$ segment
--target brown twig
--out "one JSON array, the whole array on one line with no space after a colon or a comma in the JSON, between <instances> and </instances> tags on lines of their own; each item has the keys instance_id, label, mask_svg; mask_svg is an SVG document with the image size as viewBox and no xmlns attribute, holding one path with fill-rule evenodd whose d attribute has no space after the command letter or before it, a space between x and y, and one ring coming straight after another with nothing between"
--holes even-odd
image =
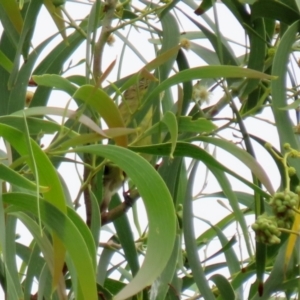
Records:
<instances>
[{"instance_id":1,"label":"brown twig","mask_svg":"<svg viewBox=\"0 0 300 300\"><path fill-rule=\"evenodd\" d=\"M106 1L105 10L105 16L103 19L102 25L102 29L98 40L95 45L94 52L94 56L93 73L95 80L95 81L97 85L100 78L101 78L102 72L102 68L103 52L105 44L112 30L112 21L114 17L115 7L116 9L117 0L108 0Z\"/></svg>"},{"instance_id":2,"label":"brown twig","mask_svg":"<svg viewBox=\"0 0 300 300\"><path fill-rule=\"evenodd\" d=\"M132 197L127 193L126 192L123 194L125 201L120 204L107 212L107 211L101 213L101 224L102 226L107 224L113 221L124 214L125 213L130 209L138 198L140 196L136 195L133 197Z\"/></svg>"}]
</instances>

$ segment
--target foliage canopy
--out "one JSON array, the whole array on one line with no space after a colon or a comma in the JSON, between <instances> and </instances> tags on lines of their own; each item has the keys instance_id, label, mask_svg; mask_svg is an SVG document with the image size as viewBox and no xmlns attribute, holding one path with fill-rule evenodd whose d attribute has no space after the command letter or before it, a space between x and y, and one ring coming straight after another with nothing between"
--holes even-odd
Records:
<instances>
[{"instance_id":1,"label":"foliage canopy","mask_svg":"<svg viewBox=\"0 0 300 300\"><path fill-rule=\"evenodd\" d=\"M298 66L300 4L298 0L278 1L271 0L257 1L224 0L220 3L204 0L199 4L189 0L151 1L108 1L21 0L0 0L0 18L2 26L0 45L0 135L4 143L0 155L0 284L7 299L199 299L268 299L284 295L286 299L299 295L299 172ZM235 43L224 35L218 15L219 6L226 7L245 34L245 42L239 41L238 45L243 54L237 55ZM42 7L47 9L57 28L55 34L49 37L39 36L37 45L32 44ZM79 181L81 186L67 185L59 167L66 162L80 171L71 175ZM209 216L203 215L208 198L211 207L225 205L230 212L214 223L214 208ZM261 160L263 155L272 160L281 181L279 186L275 186L273 176ZM19 241L17 235L19 221L28 229L33 238L29 244ZM226 156L217 156L215 150L231 154L252 176L248 176L227 161ZM74 4L77 10L88 6L88 14L80 21L72 17ZM254 133L259 126L273 126L274 137ZM71 102L50 104L58 91L69 97ZM120 46L118 59L110 61L109 46ZM233 187L232 179L246 186L243 192ZM238 232L229 236L227 229L236 227ZM204 256L211 243L218 246ZM80 205L84 207L85 215L77 213ZM99 239L109 230L109 240ZM210 103L213 93L221 96ZM274 140L279 140L280 149L275 148ZM206 188L211 179L215 188ZM142 40L147 42L147 56ZM81 58L74 63L74 53ZM45 145L45 135L52 137ZM141 201L146 211L143 217ZM203 63L192 62L195 57ZM199 182L200 169L203 187ZM74 188L78 196L71 196ZM123 189L123 194L115 192Z\"/></svg>"}]
</instances>

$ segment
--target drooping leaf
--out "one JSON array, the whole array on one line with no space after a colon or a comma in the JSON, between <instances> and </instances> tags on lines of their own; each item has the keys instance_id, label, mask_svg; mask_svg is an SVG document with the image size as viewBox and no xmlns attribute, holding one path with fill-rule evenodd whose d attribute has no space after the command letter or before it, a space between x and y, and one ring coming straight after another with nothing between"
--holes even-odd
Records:
<instances>
[{"instance_id":1,"label":"drooping leaf","mask_svg":"<svg viewBox=\"0 0 300 300\"><path fill-rule=\"evenodd\" d=\"M77 152L84 152L93 154L103 156L118 165L121 169L125 171L137 187L145 205L149 222L149 228L147 250L146 256L143 265L137 274L133 279L114 299L125 299L139 292L146 286L152 283L163 270L172 253L176 235L176 222L175 213L172 200L168 190L163 181L158 174L146 160L134 153L126 149L115 146L105 145L95 145L91 146L79 147L74 150ZM143 173L135 172L143 168Z\"/></svg>"}]
</instances>

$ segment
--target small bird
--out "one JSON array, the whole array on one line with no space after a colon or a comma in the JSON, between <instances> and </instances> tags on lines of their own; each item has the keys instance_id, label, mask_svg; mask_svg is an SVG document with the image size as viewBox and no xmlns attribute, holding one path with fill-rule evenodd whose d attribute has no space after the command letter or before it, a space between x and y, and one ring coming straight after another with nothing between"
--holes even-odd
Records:
<instances>
[{"instance_id":1,"label":"small bird","mask_svg":"<svg viewBox=\"0 0 300 300\"><path fill-rule=\"evenodd\" d=\"M119 110L122 117L125 125L128 126L132 121L133 116L137 111L141 105L143 96L144 96L151 82L151 80L143 78L136 84L131 86L124 92L123 96L123 100L119 106ZM101 213L107 210L112 197L122 186L126 178L125 172L121 170L118 166L110 162L105 165L103 180L103 197L100 210L101 210ZM139 125L138 123L139 132L144 132L147 128L151 126L152 116L152 110L151 107L145 117ZM137 134L133 133L128 136L129 143L132 143L137 138ZM151 136L135 143L135 145L149 142L149 137L151 143Z\"/></svg>"},{"instance_id":2,"label":"small bird","mask_svg":"<svg viewBox=\"0 0 300 300\"><path fill-rule=\"evenodd\" d=\"M119 167L114 164L110 162L105 165L104 169L103 180L103 190L104 188L102 201L100 209L101 213L106 211L107 210L112 197L122 186L124 182L126 179L126 174Z\"/></svg>"},{"instance_id":3,"label":"small bird","mask_svg":"<svg viewBox=\"0 0 300 300\"><path fill-rule=\"evenodd\" d=\"M124 92L123 96L123 100L122 102L119 106L119 110L124 122L126 126L128 126L132 120L132 117L134 113L138 110L142 103L141 101L146 93L151 82L149 79L143 78L138 83L131 86ZM149 121L149 116L147 115L139 126L140 127L143 125L144 121Z\"/></svg>"}]
</instances>

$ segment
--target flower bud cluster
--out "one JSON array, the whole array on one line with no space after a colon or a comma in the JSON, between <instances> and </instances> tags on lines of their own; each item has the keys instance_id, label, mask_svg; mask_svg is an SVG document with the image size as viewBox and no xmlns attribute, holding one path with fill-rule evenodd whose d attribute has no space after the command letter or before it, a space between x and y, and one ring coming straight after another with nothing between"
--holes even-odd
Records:
<instances>
[{"instance_id":1,"label":"flower bud cluster","mask_svg":"<svg viewBox=\"0 0 300 300\"><path fill-rule=\"evenodd\" d=\"M256 233L256 240L259 242L264 243L268 245L271 245L280 243L280 238L278 237L282 234L281 233L278 229L278 227L275 216L269 216L265 214L263 214L259 216L254 224L252 224L252 228Z\"/></svg>"},{"instance_id":2,"label":"flower bud cluster","mask_svg":"<svg viewBox=\"0 0 300 300\"><path fill-rule=\"evenodd\" d=\"M252 228L256 233L256 237L257 241L270 245L280 243L279 237L281 233L279 228L290 229L291 230L295 214L295 208L298 208L299 200L298 194L296 194L290 191L282 192L275 193L273 197L270 202L270 204L273 209L274 216L269 216L265 214L259 216L256 221L252 226Z\"/></svg>"},{"instance_id":3,"label":"flower bud cluster","mask_svg":"<svg viewBox=\"0 0 300 300\"><path fill-rule=\"evenodd\" d=\"M281 192L275 193L272 199L271 200L270 205L272 206L274 214L277 220L277 225L282 228L291 229L293 222L295 212L293 208L297 208L298 206L298 195L294 193L291 191L284 192L286 193Z\"/></svg>"}]
</instances>

